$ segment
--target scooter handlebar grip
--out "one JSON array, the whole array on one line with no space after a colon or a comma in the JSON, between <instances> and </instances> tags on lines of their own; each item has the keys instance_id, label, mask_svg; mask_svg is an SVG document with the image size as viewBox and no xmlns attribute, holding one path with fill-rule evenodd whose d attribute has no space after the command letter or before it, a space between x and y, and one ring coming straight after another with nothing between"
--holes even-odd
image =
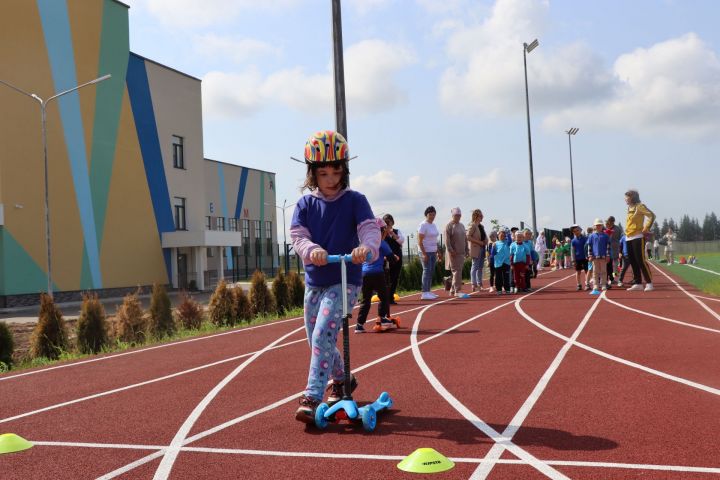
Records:
<instances>
[{"instance_id":1,"label":"scooter handlebar grip","mask_svg":"<svg viewBox=\"0 0 720 480\"><path fill-rule=\"evenodd\" d=\"M341 259L344 258L345 262L351 262L352 260L352 255L350 254L346 254L344 255L328 255L327 258L327 262L330 263L340 263ZM366 260L367 261L371 260L372 254L368 253Z\"/></svg>"}]
</instances>

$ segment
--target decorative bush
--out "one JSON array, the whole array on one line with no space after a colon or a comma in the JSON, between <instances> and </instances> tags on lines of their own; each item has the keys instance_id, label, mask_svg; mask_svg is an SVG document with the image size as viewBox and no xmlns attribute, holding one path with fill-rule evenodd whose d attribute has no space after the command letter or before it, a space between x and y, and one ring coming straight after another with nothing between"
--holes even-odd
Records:
<instances>
[{"instance_id":1,"label":"decorative bush","mask_svg":"<svg viewBox=\"0 0 720 480\"><path fill-rule=\"evenodd\" d=\"M49 295L45 294L41 294L41 305L39 315L38 323L31 336L30 354L32 358L44 357L53 360L58 359L63 351L68 351L68 336L66 326L61 312Z\"/></svg>"},{"instance_id":2,"label":"decorative bush","mask_svg":"<svg viewBox=\"0 0 720 480\"><path fill-rule=\"evenodd\" d=\"M186 329L199 329L202 323L203 315L202 307L199 303L192 299L191 295L187 292L183 292L181 295L181 301L177 308L177 316L179 324Z\"/></svg>"},{"instance_id":3,"label":"decorative bush","mask_svg":"<svg viewBox=\"0 0 720 480\"><path fill-rule=\"evenodd\" d=\"M210 299L208 308L210 320L216 325L220 326L225 325L234 325L236 322L234 300L232 291L228 289L225 281L221 279Z\"/></svg>"},{"instance_id":4,"label":"decorative bush","mask_svg":"<svg viewBox=\"0 0 720 480\"><path fill-rule=\"evenodd\" d=\"M286 283L288 284L290 300L291 306L296 307L303 307L304 305L305 286L303 281L300 275L292 271L288 273L286 279Z\"/></svg>"},{"instance_id":5,"label":"decorative bush","mask_svg":"<svg viewBox=\"0 0 720 480\"><path fill-rule=\"evenodd\" d=\"M98 353L105 346L109 343L108 340L106 316L103 305L99 300L96 294L85 294L83 300L80 316L77 323L77 342L78 350L82 353Z\"/></svg>"},{"instance_id":6,"label":"decorative bush","mask_svg":"<svg viewBox=\"0 0 720 480\"><path fill-rule=\"evenodd\" d=\"M117 310L115 322L115 335L118 340L130 343L139 343L144 341L146 336L147 321L143 314L142 308L138 298L138 292L125 295L122 305Z\"/></svg>"},{"instance_id":7,"label":"decorative bush","mask_svg":"<svg viewBox=\"0 0 720 480\"><path fill-rule=\"evenodd\" d=\"M253 316L249 298L245 292L242 287L238 287L233 290L233 300L235 311L235 316L239 322L240 321L249 322Z\"/></svg>"},{"instance_id":8,"label":"decorative bush","mask_svg":"<svg viewBox=\"0 0 720 480\"><path fill-rule=\"evenodd\" d=\"M250 299L251 308L254 315L264 315L276 311L273 298L271 293L267 286L265 275L260 270L256 270L253 274L251 282Z\"/></svg>"},{"instance_id":9,"label":"decorative bush","mask_svg":"<svg viewBox=\"0 0 720 480\"><path fill-rule=\"evenodd\" d=\"M12 357L14 350L14 342L12 334L6 322L0 322L0 362L5 365L0 365L0 372L12 368Z\"/></svg>"},{"instance_id":10,"label":"decorative bush","mask_svg":"<svg viewBox=\"0 0 720 480\"><path fill-rule=\"evenodd\" d=\"M150 316L149 329L151 335L156 338L161 338L165 336L170 335L175 331L175 326L172 314L171 302L164 286L156 283L153 286L150 309L149 312Z\"/></svg>"},{"instance_id":11,"label":"decorative bush","mask_svg":"<svg viewBox=\"0 0 720 480\"><path fill-rule=\"evenodd\" d=\"M280 269L272 285L272 291L276 304L277 311L279 314L283 314L292 308L289 287L285 276Z\"/></svg>"}]
</instances>

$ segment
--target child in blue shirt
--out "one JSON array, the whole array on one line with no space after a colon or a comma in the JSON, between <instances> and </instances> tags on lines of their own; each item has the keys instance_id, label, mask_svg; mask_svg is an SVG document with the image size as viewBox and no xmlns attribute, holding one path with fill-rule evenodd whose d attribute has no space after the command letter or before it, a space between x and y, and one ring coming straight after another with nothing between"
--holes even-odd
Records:
<instances>
[{"instance_id":1,"label":"child in blue shirt","mask_svg":"<svg viewBox=\"0 0 720 480\"><path fill-rule=\"evenodd\" d=\"M321 402L327 385L329 403L338 402L342 397L344 378L344 361L336 345L338 332L342 324L342 297L346 295L349 310L355 304L362 281L361 265L371 253L371 261L377 259L380 242L380 232L369 204L365 196L349 188L349 147L343 136L333 131L322 131L310 136L305 146L306 179L302 187L310 189L310 194L304 195L297 203L291 223L290 232L294 250L302 258L305 268L304 322L311 351L307 386L300 398L295 418L306 423L313 423L316 409ZM327 264L327 254L352 254L352 263L347 265L347 292L342 292L340 264ZM353 375L350 390L358 385Z\"/></svg>"},{"instance_id":2,"label":"child in blue shirt","mask_svg":"<svg viewBox=\"0 0 720 480\"><path fill-rule=\"evenodd\" d=\"M381 232L381 241L379 249L380 256L373 262L364 262L362 266L363 283L362 284L362 303L358 315L355 333L364 333L366 320L371 307L371 300L374 292L376 292L378 297L378 314L380 318L376 323L381 330L387 330L396 326L390 318L390 311L388 293L384 268L385 258L397 260L397 255L395 255L385 239L388 233L386 224L383 219L377 218L376 222Z\"/></svg>"},{"instance_id":3,"label":"child in blue shirt","mask_svg":"<svg viewBox=\"0 0 720 480\"><path fill-rule=\"evenodd\" d=\"M574 237L571 242L571 259L576 271L577 291L582 290L581 276L583 271L585 275L585 289L589 289L588 269L587 248L586 248L588 237L584 236L582 228L578 225L574 224L571 228Z\"/></svg>"},{"instance_id":4,"label":"child in blue shirt","mask_svg":"<svg viewBox=\"0 0 720 480\"><path fill-rule=\"evenodd\" d=\"M514 293L525 292L527 289L525 278L526 271L531 260L531 255L524 241L524 232L517 231L514 242L510 245L510 259L511 267L514 279Z\"/></svg>"},{"instance_id":5,"label":"child in blue shirt","mask_svg":"<svg viewBox=\"0 0 720 480\"><path fill-rule=\"evenodd\" d=\"M509 276L510 266L510 247L506 242L506 232L501 230L498 234L498 240L494 243L491 257L493 258L495 269L495 286L498 295L510 293L510 280Z\"/></svg>"},{"instance_id":6,"label":"child in blue shirt","mask_svg":"<svg viewBox=\"0 0 720 480\"><path fill-rule=\"evenodd\" d=\"M495 281L495 276L496 274L494 260L494 244L498 239L498 233L494 230L489 233L489 241L487 247L487 254L489 270L489 282L490 286L488 290L490 293L494 291Z\"/></svg>"},{"instance_id":7,"label":"child in blue shirt","mask_svg":"<svg viewBox=\"0 0 720 480\"><path fill-rule=\"evenodd\" d=\"M607 263L611 253L610 237L603 231L604 221L599 218L595 220L595 232L589 236L588 241L590 254L588 258L593 263L593 271L594 287L590 294L594 295L600 295L600 289L607 290L606 280L607 278Z\"/></svg>"}]
</instances>

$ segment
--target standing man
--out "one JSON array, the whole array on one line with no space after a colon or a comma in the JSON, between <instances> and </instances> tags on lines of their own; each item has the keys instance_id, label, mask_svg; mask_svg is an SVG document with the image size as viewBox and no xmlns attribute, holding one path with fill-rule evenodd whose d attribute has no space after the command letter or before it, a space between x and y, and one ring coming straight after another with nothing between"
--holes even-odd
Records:
<instances>
[{"instance_id":1,"label":"standing man","mask_svg":"<svg viewBox=\"0 0 720 480\"><path fill-rule=\"evenodd\" d=\"M449 268L452 274L452 282L450 294L462 298L469 298L469 295L462 293L462 273L464 261L468 253L467 249L466 232L465 227L460 222L461 216L461 212L460 208L456 207L451 210L452 218L445 228L446 244L446 264Z\"/></svg>"}]
</instances>

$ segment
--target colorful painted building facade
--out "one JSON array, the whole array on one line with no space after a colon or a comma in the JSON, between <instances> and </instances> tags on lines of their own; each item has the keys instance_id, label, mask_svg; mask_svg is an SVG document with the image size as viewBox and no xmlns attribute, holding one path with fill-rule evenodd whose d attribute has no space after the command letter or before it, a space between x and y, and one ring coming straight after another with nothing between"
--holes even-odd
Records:
<instances>
[{"instance_id":1,"label":"colorful painted building facade","mask_svg":"<svg viewBox=\"0 0 720 480\"><path fill-rule=\"evenodd\" d=\"M114 0L6 0L0 18L0 32L12 41L0 42L0 104L4 113L0 117L0 307L11 306L16 299L48 289L45 217L44 161L39 102L11 87L46 98L109 73L111 78L52 100L47 105L48 196L53 290L60 292L95 290L104 292L157 282L183 288L194 286L203 289L222 276L238 276L240 265L267 269L273 266L276 222L275 205L274 173L203 159L202 105L200 80L129 52L128 6Z\"/></svg>"}]
</instances>

